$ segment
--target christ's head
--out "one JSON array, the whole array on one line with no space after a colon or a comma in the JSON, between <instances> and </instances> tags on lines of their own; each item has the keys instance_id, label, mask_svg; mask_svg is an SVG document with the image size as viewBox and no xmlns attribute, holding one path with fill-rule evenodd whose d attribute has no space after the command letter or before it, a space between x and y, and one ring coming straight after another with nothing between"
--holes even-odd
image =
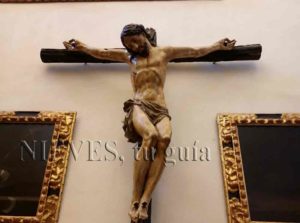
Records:
<instances>
[{"instance_id":1,"label":"christ's head","mask_svg":"<svg viewBox=\"0 0 300 223\"><path fill-rule=\"evenodd\" d=\"M149 44L153 46L156 46L156 34L155 30L151 28L149 29L145 29L143 25L135 24L129 24L125 26L124 27L121 34L121 39L122 43L127 50L131 55L133 57L137 56L141 56L145 57L148 56L149 52Z\"/></svg>"}]
</instances>

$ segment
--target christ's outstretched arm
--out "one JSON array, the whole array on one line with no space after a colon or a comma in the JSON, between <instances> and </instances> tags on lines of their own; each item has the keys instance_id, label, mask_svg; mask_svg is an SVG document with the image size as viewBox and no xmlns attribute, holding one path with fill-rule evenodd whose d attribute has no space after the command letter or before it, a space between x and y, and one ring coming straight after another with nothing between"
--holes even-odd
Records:
<instances>
[{"instance_id":1,"label":"christ's outstretched arm","mask_svg":"<svg viewBox=\"0 0 300 223\"><path fill-rule=\"evenodd\" d=\"M181 58L194 58L201 57L218 50L232 50L235 45L236 41L234 40L230 40L227 38L225 38L208 47L200 47L196 48L190 47L162 47L165 52L167 56L167 60L170 61L174 59Z\"/></svg>"},{"instance_id":2,"label":"christ's outstretched arm","mask_svg":"<svg viewBox=\"0 0 300 223\"><path fill-rule=\"evenodd\" d=\"M99 59L109 60L113 60L121 62L129 63L129 56L128 52L124 49L108 49L102 48L104 49L98 49L89 47L85 44L77 40L73 39L69 40L71 41L64 41L63 43L67 50L77 50L83 52L92 56Z\"/></svg>"}]
</instances>

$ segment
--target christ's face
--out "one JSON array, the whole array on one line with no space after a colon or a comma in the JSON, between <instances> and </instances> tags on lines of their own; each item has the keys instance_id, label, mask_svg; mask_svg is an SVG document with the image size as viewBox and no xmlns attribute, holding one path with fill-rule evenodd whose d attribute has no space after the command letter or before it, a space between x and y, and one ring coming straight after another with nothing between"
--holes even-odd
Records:
<instances>
[{"instance_id":1,"label":"christ's face","mask_svg":"<svg viewBox=\"0 0 300 223\"><path fill-rule=\"evenodd\" d=\"M124 36L123 41L124 45L130 54L143 56L147 56L149 52L148 46L147 44L147 40L145 36L146 35L140 34L136 35Z\"/></svg>"}]
</instances>

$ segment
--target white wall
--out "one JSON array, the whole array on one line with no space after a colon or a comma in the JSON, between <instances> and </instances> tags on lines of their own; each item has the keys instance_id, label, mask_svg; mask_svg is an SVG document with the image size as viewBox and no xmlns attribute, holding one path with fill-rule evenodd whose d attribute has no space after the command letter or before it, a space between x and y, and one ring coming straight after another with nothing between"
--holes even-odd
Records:
<instances>
[{"instance_id":1,"label":"white wall","mask_svg":"<svg viewBox=\"0 0 300 223\"><path fill-rule=\"evenodd\" d=\"M88 148L85 143L78 161L71 157L66 183L60 217L60 223L112 222L121 223L130 221L127 215L132 185L132 144L127 143L121 128L121 122L124 116L122 109L124 101L132 96L128 68L124 65L112 65L90 64L86 66L80 64L56 65L43 64L39 58L40 48L62 48L61 41L75 37L93 46L106 47L121 47L119 35L123 25L133 22L157 28L159 45L196 46L210 44L224 37L236 38L239 44L261 43L263 47L262 59L257 62L234 62L213 64L173 64L169 66L165 92L173 124L173 133L172 146L192 146L195 140L199 140L199 146L208 146L211 151L211 162L178 162L173 168L170 164L164 174L153 197L153 223L171 222L176 223L188 222L226 223L226 214L216 124L216 114L222 112L245 112L266 113L299 112L300 82L300 68L299 64L300 52L300 0L253 0L249 1L233 0L223 1L127 2L79 3L34 4L0 4L0 66L0 110L37 110L78 111L78 116L74 139L76 146L83 139L107 141L116 140L118 151L126 158L123 165L119 162L88 162Z\"/></svg>"}]
</instances>

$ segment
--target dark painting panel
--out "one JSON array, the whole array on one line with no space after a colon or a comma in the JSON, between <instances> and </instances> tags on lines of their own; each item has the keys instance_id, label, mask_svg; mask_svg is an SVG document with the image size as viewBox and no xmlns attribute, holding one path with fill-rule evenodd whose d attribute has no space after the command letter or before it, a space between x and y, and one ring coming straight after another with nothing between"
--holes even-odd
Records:
<instances>
[{"instance_id":1,"label":"dark painting panel","mask_svg":"<svg viewBox=\"0 0 300 223\"><path fill-rule=\"evenodd\" d=\"M51 141L54 129L54 124L25 124L17 123L13 124L9 123L0 123L0 215L19 216L35 216L37 209L40 196L42 183L47 162L48 154L50 150Z\"/></svg>"},{"instance_id":2,"label":"dark painting panel","mask_svg":"<svg viewBox=\"0 0 300 223\"><path fill-rule=\"evenodd\" d=\"M245 180L249 204L251 221L292 222L300 222L300 176L299 172L300 168L300 126L246 126L240 125L238 128Z\"/></svg>"}]
</instances>

